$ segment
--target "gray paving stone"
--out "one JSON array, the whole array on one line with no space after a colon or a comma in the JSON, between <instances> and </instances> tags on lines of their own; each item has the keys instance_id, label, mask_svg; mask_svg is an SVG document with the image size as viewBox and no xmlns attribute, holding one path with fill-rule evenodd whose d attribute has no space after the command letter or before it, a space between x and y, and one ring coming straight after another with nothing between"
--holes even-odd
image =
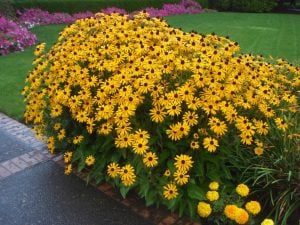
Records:
<instances>
[{"instance_id":1,"label":"gray paving stone","mask_svg":"<svg viewBox=\"0 0 300 225\"><path fill-rule=\"evenodd\" d=\"M20 158L25 161L25 162L31 166L35 165L35 164L39 163L39 161L31 155L28 153L21 155Z\"/></svg>"},{"instance_id":2,"label":"gray paving stone","mask_svg":"<svg viewBox=\"0 0 300 225\"><path fill-rule=\"evenodd\" d=\"M0 179L3 178L7 177L8 176L12 174L5 168L1 166L0 167Z\"/></svg>"},{"instance_id":3,"label":"gray paving stone","mask_svg":"<svg viewBox=\"0 0 300 225\"><path fill-rule=\"evenodd\" d=\"M25 153L28 152L32 151L32 149L29 145L22 141L18 139L14 136L10 134L6 131L0 126L0 163L16 157Z\"/></svg>"},{"instance_id":4,"label":"gray paving stone","mask_svg":"<svg viewBox=\"0 0 300 225\"><path fill-rule=\"evenodd\" d=\"M23 170L11 161L6 161L2 163L1 162L1 166L5 168L11 173L15 173L20 171Z\"/></svg>"},{"instance_id":5,"label":"gray paving stone","mask_svg":"<svg viewBox=\"0 0 300 225\"><path fill-rule=\"evenodd\" d=\"M11 161L16 165L23 170L24 169L28 168L28 167L31 165L27 163L19 157L15 157L17 158L13 158Z\"/></svg>"}]
</instances>

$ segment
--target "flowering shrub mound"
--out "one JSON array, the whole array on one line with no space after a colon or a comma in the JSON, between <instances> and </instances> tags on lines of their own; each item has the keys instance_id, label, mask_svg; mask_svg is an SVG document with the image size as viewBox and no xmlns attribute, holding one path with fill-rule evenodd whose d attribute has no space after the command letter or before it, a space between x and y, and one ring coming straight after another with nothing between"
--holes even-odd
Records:
<instances>
[{"instance_id":1,"label":"flowering shrub mound","mask_svg":"<svg viewBox=\"0 0 300 225\"><path fill-rule=\"evenodd\" d=\"M25 47L31 46L35 44L37 40L37 38L34 34L30 33L27 29L19 25L13 21L6 18L2 16L0 16L0 55L4 55L9 53L12 52L19 51L23 51Z\"/></svg>"},{"instance_id":2,"label":"flowering shrub mound","mask_svg":"<svg viewBox=\"0 0 300 225\"><path fill-rule=\"evenodd\" d=\"M283 113L294 113L297 102L296 91L300 84L299 69L283 61L273 65L267 62L260 56L238 54L239 45L224 37L219 37L213 34L203 35L194 32L188 33L171 27L162 19L148 17L148 14L140 13L131 19L127 16L98 14L93 18L79 20L62 31L57 42L48 53L43 53L44 44L39 45L36 50L35 69L28 74L24 91L26 105L25 120L34 124L34 129L40 137L47 136L48 149L52 153L56 151L63 152L66 165L65 173L70 174L74 165L80 171L88 172L88 179L97 182L109 182L119 188L123 197L133 187L145 200L147 205L156 204L164 204L171 210L177 209L180 214L187 213L195 218L199 216L207 220L213 220L221 224L231 223L244 224L251 220L262 210L259 202L249 197L251 190L246 184L241 183L231 160L234 155L246 152L252 157L257 157L273 143L268 142L273 131L283 132L289 128L289 122Z\"/></svg>"}]
</instances>

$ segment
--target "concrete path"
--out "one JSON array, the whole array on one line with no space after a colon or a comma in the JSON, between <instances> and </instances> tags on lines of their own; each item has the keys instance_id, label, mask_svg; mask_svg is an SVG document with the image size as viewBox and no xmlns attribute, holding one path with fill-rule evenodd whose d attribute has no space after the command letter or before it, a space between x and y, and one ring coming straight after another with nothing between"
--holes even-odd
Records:
<instances>
[{"instance_id":1,"label":"concrete path","mask_svg":"<svg viewBox=\"0 0 300 225\"><path fill-rule=\"evenodd\" d=\"M65 177L63 168L55 162L58 158L48 154L45 144L36 139L30 129L0 113L0 225L95 225L147 225L154 224L137 214L129 208L111 198L91 185L87 185L83 180L73 174Z\"/></svg>"}]
</instances>

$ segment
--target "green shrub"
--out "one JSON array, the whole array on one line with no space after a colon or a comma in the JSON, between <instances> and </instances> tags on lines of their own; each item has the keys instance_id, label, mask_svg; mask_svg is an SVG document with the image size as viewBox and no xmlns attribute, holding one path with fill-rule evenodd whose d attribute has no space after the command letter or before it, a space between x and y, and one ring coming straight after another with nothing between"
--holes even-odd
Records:
<instances>
[{"instance_id":1,"label":"green shrub","mask_svg":"<svg viewBox=\"0 0 300 225\"><path fill-rule=\"evenodd\" d=\"M49 152L63 152L66 165L65 174L71 173L74 166L77 170L86 172L89 181L108 182L119 188L124 198L129 190L134 189L145 200L147 205L164 204L171 210L178 210L180 215L185 213L196 219L201 217L203 221L212 221L217 224L231 224L235 222L239 224L257 224L255 217L261 210L261 205L251 194L249 187L240 180L241 171L249 162L241 160L234 164L233 157L245 154L258 159L262 153L262 149L271 146L277 146L278 141L284 146L283 139L273 140L274 132L287 132L294 120L285 116L295 112L297 104L297 93L300 83L300 70L284 62L269 64L262 56L244 55L239 54L239 45L226 38L213 35L201 35L194 32L188 33L171 27L163 20L140 13L130 20L127 16L98 14L95 18L80 20L62 31L57 42L48 53L42 53L44 45L39 45L36 50L35 68L27 76L27 84L23 92L26 104L25 120L34 124L34 129L39 137L46 136Z\"/></svg>"},{"instance_id":2,"label":"green shrub","mask_svg":"<svg viewBox=\"0 0 300 225\"><path fill-rule=\"evenodd\" d=\"M209 8L209 0L196 0L201 6L203 8Z\"/></svg>"},{"instance_id":3,"label":"green shrub","mask_svg":"<svg viewBox=\"0 0 300 225\"><path fill-rule=\"evenodd\" d=\"M165 0L161 1L153 0L121 0L123 1L117 0L83 0L85 1L79 0L14 0L14 6L16 9L29 8L38 8L52 12L64 12L72 14L77 12L90 11L94 12L98 12L102 9L113 6L118 7L124 9L129 12L142 9L147 7L151 7L160 8L166 3L179 3L181 0Z\"/></svg>"},{"instance_id":4,"label":"green shrub","mask_svg":"<svg viewBox=\"0 0 300 225\"><path fill-rule=\"evenodd\" d=\"M286 132L276 130L276 124L272 124L272 137L265 141L270 145L264 147L265 151L260 157L257 158L249 157L249 155L234 154L238 157L233 157L236 161L237 168L243 175L242 179L252 184L253 189L260 199L264 203L265 207L271 209L269 213L273 213L275 220L275 224L282 225L297 224L298 222L300 206L300 192L299 188L300 180L300 139L299 135L300 125L300 120L299 111L294 112L286 115L286 119L292 123L290 129ZM240 167L240 161L244 160L244 168Z\"/></svg>"},{"instance_id":5,"label":"green shrub","mask_svg":"<svg viewBox=\"0 0 300 225\"><path fill-rule=\"evenodd\" d=\"M272 0L211 0L210 2L210 6L219 10L224 11L229 11L248 12L268 12L272 10L276 5L276 1Z\"/></svg>"},{"instance_id":6,"label":"green shrub","mask_svg":"<svg viewBox=\"0 0 300 225\"><path fill-rule=\"evenodd\" d=\"M231 6L233 11L248 12L268 12L272 10L276 5L276 2L273 0L232 0Z\"/></svg>"},{"instance_id":7,"label":"green shrub","mask_svg":"<svg viewBox=\"0 0 300 225\"><path fill-rule=\"evenodd\" d=\"M3 0L1 1L0 2L0 16L2 15L10 19L15 19L15 11L12 4L12 0Z\"/></svg>"},{"instance_id":8,"label":"green shrub","mask_svg":"<svg viewBox=\"0 0 300 225\"><path fill-rule=\"evenodd\" d=\"M210 0L210 6L211 8L215 8L221 11L230 11L231 9L231 4L232 0Z\"/></svg>"}]
</instances>

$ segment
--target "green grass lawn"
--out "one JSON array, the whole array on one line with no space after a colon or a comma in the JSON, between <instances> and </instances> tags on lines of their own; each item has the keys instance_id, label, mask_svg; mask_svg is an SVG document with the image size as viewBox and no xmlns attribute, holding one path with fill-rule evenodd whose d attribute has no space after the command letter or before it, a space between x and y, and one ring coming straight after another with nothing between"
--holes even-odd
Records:
<instances>
[{"instance_id":1,"label":"green grass lawn","mask_svg":"<svg viewBox=\"0 0 300 225\"><path fill-rule=\"evenodd\" d=\"M263 54L265 57L271 55L276 58L282 57L295 64L300 66L300 19L299 15L276 14L257 14L235 13L206 13L195 15L184 15L167 17L167 20L172 26L179 27L187 31L195 30L201 33L209 33L214 32L219 35L228 36L233 40L238 42L241 47L241 52L246 53ZM24 52L10 54L10 55L0 57L0 111L18 120L22 120L22 116L24 109L23 99L20 93L24 85L24 81L28 72L32 67L33 53L34 47L26 49ZM37 34L40 42L46 42L50 46L54 43L57 38L59 32L63 29L64 25L51 25L49 26L42 26L34 28L33 32Z\"/></svg>"},{"instance_id":2,"label":"green grass lawn","mask_svg":"<svg viewBox=\"0 0 300 225\"><path fill-rule=\"evenodd\" d=\"M196 30L197 31L205 34L214 32L219 35L224 36L229 36L231 40L237 41L240 44L242 53L246 53L261 54L267 57L271 55L275 58L282 58L286 59L292 63L300 66L300 16L292 14L267 14L245 13L223 13L207 13L192 15L171 16L167 17L168 22L173 26L181 28L186 31Z\"/></svg>"}]
</instances>

